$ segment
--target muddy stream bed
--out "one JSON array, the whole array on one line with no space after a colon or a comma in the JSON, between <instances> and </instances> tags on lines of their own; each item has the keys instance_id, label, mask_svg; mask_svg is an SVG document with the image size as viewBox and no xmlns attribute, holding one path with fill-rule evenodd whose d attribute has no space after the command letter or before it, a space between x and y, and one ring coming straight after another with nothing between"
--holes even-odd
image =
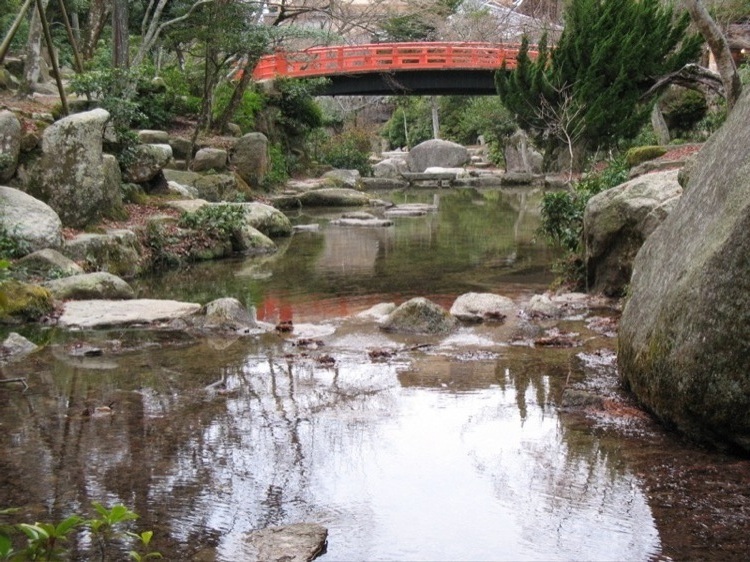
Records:
<instances>
[{"instance_id":1,"label":"muddy stream bed","mask_svg":"<svg viewBox=\"0 0 750 562\"><path fill-rule=\"evenodd\" d=\"M351 229L327 225L340 211L293 213L296 224L321 223L320 231L297 233L273 256L201 264L133 283L142 297L204 302L223 296L235 296L269 322L293 321L293 332L258 336L195 338L179 333L120 330L64 333L53 329L23 331L46 348L22 361L1 366L3 377L26 377L30 388L0 388L0 507L19 507L22 520L51 520L88 509L92 502L124 503L141 515L135 527L154 530L153 547L170 560L248 560L246 533L269 526L315 521L329 529L328 550L319 560L742 560L750 556L750 465L746 459L698 447L658 426L618 388L615 361L617 308L607 307L570 311L561 320L530 317L523 312L530 298L550 287L554 253L537 238L539 192L469 191L386 195L400 202L436 202L439 210L421 217L397 217L395 227ZM423 295L448 308L457 296L468 291L499 293L518 302L519 314L503 323L463 326L444 338L384 334L373 320L356 316L374 305ZM72 541L73 558L90 559L90 545L83 532ZM563 334L564 348L540 344L551 334ZM101 351L93 357L75 352L84 345Z\"/></svg>"}]
</instances>

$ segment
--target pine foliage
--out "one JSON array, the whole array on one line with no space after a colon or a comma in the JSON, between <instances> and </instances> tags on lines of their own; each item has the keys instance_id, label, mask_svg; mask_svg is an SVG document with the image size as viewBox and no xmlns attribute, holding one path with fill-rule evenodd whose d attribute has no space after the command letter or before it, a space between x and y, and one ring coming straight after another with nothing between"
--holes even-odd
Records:
<instances>
[{"instance_id":1,"label":"pine foliage","mask_svg":"<svg viewBox=\"0 0 750 562\"><path fill-rule=\"evenodd\" d=\"M641 96L660 77L678 69L695 58L699 52L701 41L699 36L688 34L689 16L685 13L677 17L671 7L663 5L659 0L572 0L565 13L565 28L556 47L549 51L544 40L540 43L538 57L532 61L528 54L528 41L524 39L516 68L513 72L499 71L496 77L497 90L503 102L517 117L519 125L541 141L554 142L550 131L561 124L550 122L555 119L566 119L564 125L590 147L610 147L620 140L634 137L648 116L650 105L642 103Z\"/></svg>"}]
</instances>

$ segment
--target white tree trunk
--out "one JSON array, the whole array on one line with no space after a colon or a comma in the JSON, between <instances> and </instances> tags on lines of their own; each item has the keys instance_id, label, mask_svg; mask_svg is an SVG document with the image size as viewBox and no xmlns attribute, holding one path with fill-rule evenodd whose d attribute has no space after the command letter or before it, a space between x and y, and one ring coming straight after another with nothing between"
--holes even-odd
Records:
<instances>
[{"instance_id":1,"label":"white tree trunk","mask_svg":"<svg viewBox=\"0 0 750 562\"><path fill-rule=\"evenodd\" d=\"M24 68L24 77L23 79L25 87L28 91L32 90L35 84L43 83L49 81L49 76L47 66L43 58L44 42L42 24L38 10L34 9L32 15L29 27ZM49 0L42 0L42 4L46 10Z\"/></svg>"}]
</instances>

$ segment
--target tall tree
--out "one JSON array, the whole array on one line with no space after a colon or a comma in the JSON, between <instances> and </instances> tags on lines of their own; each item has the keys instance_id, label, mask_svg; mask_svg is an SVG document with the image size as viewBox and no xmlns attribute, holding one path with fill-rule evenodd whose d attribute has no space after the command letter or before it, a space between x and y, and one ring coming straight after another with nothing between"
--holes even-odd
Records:
<instances>
[{"instance_id":1,"label":"tall tree","mask_svg":"<svg viewBox=\"0 0 750 562\"><path fill-rule=\"evenodd\" d=\"M634 137L650 114L650 105L642 102L641 96L662 76L682 67L698 55L701 42L700 37L686 32L690 21L687 14L676 16L671 8L665 6L658 0L572 0L565 11L565 27L558 43L548 56L543 47L533 62L525 51L520 54L517 68L514 72L499 71L496 77L498 92L508 108L518 116L519 124L552 150L564 144L553 131L560 128L559 118L563 116L566 129L580 139L580 149L613 147L621 140Z\"/></svg>"}]
</instances>

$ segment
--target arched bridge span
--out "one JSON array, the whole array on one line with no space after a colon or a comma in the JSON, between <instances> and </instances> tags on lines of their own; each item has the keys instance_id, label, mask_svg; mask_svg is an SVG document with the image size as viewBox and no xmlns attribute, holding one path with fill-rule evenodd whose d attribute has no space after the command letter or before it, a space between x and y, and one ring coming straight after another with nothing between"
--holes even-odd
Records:
<instances>
[{"instance_id":1,"label":"arched bridge span","mask_svg":"<svg viewBox=\"0 0 750 562\"><path fill-rule=\"evenodd\" d=\"M301 78L326 77L331 80L323 95L486 95L495 94L494 73L504 65L509 69L515 68L520 45L470 42L451 43L443 42L420 42L416 43L387 43L318 47L296 52L282 52L262 57L254 71L253 77L256 81L272 79L279 76ZM536 51L529 50L529 56L536 57Z\"/></svg>"}]
</instances>

